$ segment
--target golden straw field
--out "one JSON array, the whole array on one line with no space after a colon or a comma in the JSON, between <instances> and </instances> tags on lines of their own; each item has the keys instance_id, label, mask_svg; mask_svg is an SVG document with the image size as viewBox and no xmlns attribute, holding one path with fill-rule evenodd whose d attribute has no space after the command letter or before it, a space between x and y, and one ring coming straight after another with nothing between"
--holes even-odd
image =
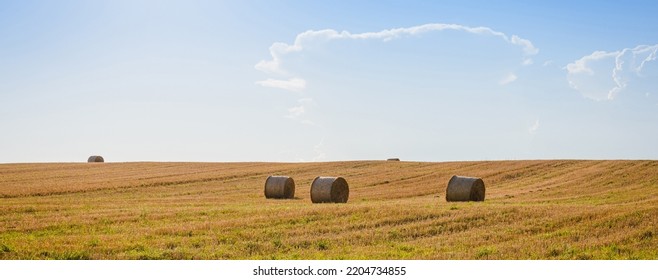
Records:
<instances>
[{"instance_id":1,"label":"golden straw field","mask_svg":"<svg viewBox=\"0 0 658 280\"><path fill-rule=\"evenodd\" d=\"M536 259L658 259L658 161L601 161L548 160L540 161L422 162L359 161L311 163L172 163L166 162L0 164L0 259ZM311 204L310 183L317 176L343 176L350 185L349 201L345 204ZM452 175L481 176L486 186L485 202L445 202L445 186ZM264 183L268 175L292 176L296 183L295 199L286 200L264 199Z\"/></svg>"}]
</instances>

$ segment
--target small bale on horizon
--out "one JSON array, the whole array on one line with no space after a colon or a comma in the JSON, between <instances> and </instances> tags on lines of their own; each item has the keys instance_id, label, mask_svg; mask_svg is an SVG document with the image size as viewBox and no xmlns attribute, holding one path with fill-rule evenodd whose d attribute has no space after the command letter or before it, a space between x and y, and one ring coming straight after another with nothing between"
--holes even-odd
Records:
<instances>
[{"instance_id":1,"label":"small bale on horizon","mask_svg":"<svg viewBox=\"0 0 658 280\"><path fill-rule=\"evenodd\" d=\"M316 177L313 181L311 185L311 197L312 203L346 203L348 199L349 195L349 187L345 179L341 177Z\"/></svg>"},{"instance_id":2,"label":"small bale on horizon","mask_svg":"<svg viewBox=\"0 0 658 280\"><path fill-rule=\"evenodd\" d=\"M385 161L398 161L399 163L400 159L398 158L389 158Z\"/></svg>"},{"instance_id":3,"label":"small bale on horizon","mask_svg":"<svg viewBox=\"0 0 658 280\"><path fill-rule=\"evenodd\" d=\"M295 185L294 181L291 177L285 176L268 176L265 183L264 193L266 198L285 199L290 199L294 198L295 189Z\"/></svg>"},{"instance_id":4,"label":"small bale on horizon","mask_svg":"<svg viewBox=\"0 0 658 280\"><path fill-rule=\"evenodd\" d=\"M104 162L104 158L101 156L95 155L88 157L88 163Z\"/></svg>"},{"instance_id":5,"label":"small bale on horizon","mask_svg":"<svg viewBox=\"0 0 658 280\"><path fill-rule=\"evenodd\" d=\"M454 175L450 180L446 189L446 201L450 202L455 201L484 201L485 197L485 186L483 180L480 178L460 176Z\"/></svg>"}]
</instances>

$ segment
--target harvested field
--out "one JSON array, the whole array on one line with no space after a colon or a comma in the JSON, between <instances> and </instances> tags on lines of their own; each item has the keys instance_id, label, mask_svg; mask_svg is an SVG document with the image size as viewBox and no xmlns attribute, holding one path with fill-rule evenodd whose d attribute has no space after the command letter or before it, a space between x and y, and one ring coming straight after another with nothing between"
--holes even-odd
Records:
<instances>
[{"instance_id":1,"label":"harvested field","mask_svg":"<svg viewBox=\"0 0 658 280\"><path fill-rule=\"evenodd\" d=\"M549 160L533 161L449 162L445 163L366 161L316 163L116 163L94 164L78 163L0 164L0 259L658 259L658 161L595 161ZM310 183L318 175L344 177L350 184L349 204L311 204ZM455 173L482 178L486 185L486 200L482 202L445 202L445 190L448 181ZM295 200L267 200L263 195L263 181L271 174L285 174L294 178L296 186Z\"/></svg>"}]
</instances>

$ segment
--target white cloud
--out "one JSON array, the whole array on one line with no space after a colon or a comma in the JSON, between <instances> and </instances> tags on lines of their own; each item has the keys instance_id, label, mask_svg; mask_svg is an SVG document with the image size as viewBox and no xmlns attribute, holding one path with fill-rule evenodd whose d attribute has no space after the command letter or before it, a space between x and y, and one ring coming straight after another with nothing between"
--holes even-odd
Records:
<instances>
[{"instance_id":1,"label":"white cloud","mask_svg":"<svg viewBox=\"0 0 658 280\"><path fill-rule=\"evenodd\" d=\"M603 51L596 51L573 62L566 65L564 68L567 72L567 79L571 87L577 90L585 97L596 100L613 100L617 95L628 87L630 83L645 78L644 74L647 64L654 62L656 59L656 54L658 50L658 45L649 46L647 45L641 45L633 48L626 48L622 50L609 52Z\"/></svg>"},{"instance_id":2,"label":"white cloud","mask_svg":"<svg viewBox=\"0 0 658 280\"><path fill-rule=\"evenodd\" d=\"M571 63L567 64L566 69L570 74L586 73L593 76L594 72L588 65L594 61L602 60L603 59L615 57L619 52L613 52L609 53L604 51L596 51L589 55L584 57Z\"/></svg>"},{"instance_id":3,"label":"white cloud","mask_svg":"<svg viewBox=\"0 0 658 280\"><path fill-rule=\"evenodd\" d=\"M296 107L292 107L288 109L289 113L288 117L293 118L295 118L301 115L305 112L305 107L302 105Z\"/></svg>"},{"instance_id":4,"label":"white cloud","mask_svg":"<svg viewBox=\"0 0 658 280\"><path fill-rule=\"evenodd\" d=\"M255 69L266 74L266 78L255 83L261 86L298 92L304 96L308 95L306 78L311 78L299 74L309 73L298 69L306 64L298 64L299 59L308 58L318 50L325 52L331 50L329 43L352 43L352 41L364 41L385 42L393 40L409 39L426 33L446 31L453 33L472 34L468 37L477 37L477 43L468 44L485 51L484 56L497 57L501 55L482 47L480 37L485 37L488 42L496 42L512 51L511 54L522 59L509 60L516 64L527 65L534 63L532 57L540 51L528 40L515 35L510 35L485 27L474 27L452 24L428 24L404 28L395 28L373 32L355 33L330 29L320 30L309 30L298 34L292 43L276 42L269 47L269 58L263 60L254 65ZM287 109L285 117L299 123L321 128L321 124L315 124L312 120L315 104L311 98L299 100ZM518 78L513 72L505 77L487 76L487 81L496 81L501 78L500 84L504 85L514 82ZM311 159L315 161L326 159L326 155L323 150L323 142L314 147L315 156ZM469 46L463 46L463 41L453 41L453 44L457 44L460 48ZM480 63L476 61L468 67L479 67ZM473 58L477 59L483 55L479 54ZM446 37L452 39L454 34ZM470 71L462 71L466 75Z\"/></svg>"},{"instance_id":5,"label":"white cloud","mask_svg":"<svg viewBox=\"0 0 658 280\"><path fill-rule=\"evenodd\" d=\"M317 162L317 161L321 161L326 159L326 154L324 151L324 138L316 145L315 145L313 150L314 150L315 155L312 161Z\"/></svg>"},{"instance_id":6,"label":"white cloud","mask_svg":"<svg viewBox=\"0 0 658 280\"><path fill-rule=\"evenodd\" d=\"M513 82L517 80L518 77L513 73L511 73L509 74L501 80L499 82L500 85L506 85Z\"/></svg>"},{"instance_id":7,"label":"white cloud","mask_svg":"<svg viewBox=\"0 0 658 280\"><path fill-rule=\"evenodd\" d=\"M644 67L646 63L651 62L656 60L656 56L658 49L658 45L653 45L655 46L641 46L643 47L636 51L641 54L644 53L649 53L646 58L642 61L637 71L641 72Z\"/></svg>"},{"instance_id":8,"label":"white cloud","mask_svg":"<svg viewBox=\"0 0 658 280\"><path fill-rule=\"evenodd\" d=\"M306 80L299 78L293 78L286 80L274 79L270 79L265 80L261 81L257 81L256 84L266 87L278 88L290 91L299 92L303 91L306 87Z\"/></svg>"},{"instance_id":9,"label":"white cloud","mask_svg":"<svg viewBox=\"0 0 658 280\"><path fill-rule=\"evenodd\" d=\"M533 125L530 126L528 130L529 134L535 134L539 128L540 125L539 120L536 120Z\"/></svg>"},{"instance_id":10,"label":"white cloud","mask_svg":"<svg viewBox=\"0 0 658 280\"><path fill-rule=\"evenodd\" d=\"M304 118L307 112L309 107L311 107L315 104L312 98L302 98L297 101L299 106L295 106L288 109L288 114L284 117L299 121L300 123L310 125L315 125L312 121Z\"/></svg>"},{"instance_id":11,"label":"white cloud","mask_svg":"<svg viewBox=\"0 0 658 280\"><path fill-rule=\"evenodd\" d=\"M552 60L548 60L544 62L543 65L544 66L548 66L554 63L553 62Z\"/></svg>"},{"instance_id":12,"label":"white cloud","mask_svg":"<svg viewBox=\"0 0 658 280\"><path fill-rule=\"evenodd\" d=\"M270 74L289 76L291 75L283 67L285 55L296 52L300 52L312 44L320 44L335 40L375 40L388 41L405 37L414 36L425 33L450 30L497 37L510 44L521 48L524 56L523 64L526 65L532 64L532 59L528 58L536 54L540 51L528 40L515 35L510 36L506 34L492 29L488 27L472 27L455 24L432 23L405 28L394 28L375 32L353 33L346 31L339 32L332 29L316 30L309 30L298 34L292 44L279 42L272 44L269 49L271 58L268 60L262 60L255 65L255 69ZM295 82L291 80L278 80L270 79L258 82L259 85L279 88L297 91L305 87L305 83L300 84L296 82L303 81L301 78L294 78Z\"/></svg>"}]
</instances>

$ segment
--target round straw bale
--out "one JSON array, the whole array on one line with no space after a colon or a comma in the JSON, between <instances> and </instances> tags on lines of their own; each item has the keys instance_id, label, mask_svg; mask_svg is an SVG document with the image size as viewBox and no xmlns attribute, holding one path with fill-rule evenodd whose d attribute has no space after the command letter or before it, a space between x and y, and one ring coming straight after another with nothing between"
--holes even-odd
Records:
<instances>
[{"instance_id":1,"label":"round straw bale","mask_svg":"<svg viewBox=\"0 0 658 280\"><path fill-rule=\"evenodd\" d=\"M316 177L313 181L311 187L311 197L312 203L346 203L348 199L349 195L349 187L345 179L341 177Z\"/></svg>"},{"instance_id":2,"label":"round straw bale","mask_svg":"<svg viewBox=\"0 0 658 280\"><path fill-rule=\"evenodd\" d=\"M266 179L264 191L266 198L289 199L294 198L295 186L294 180L290 177L284 176L270 176Z\"/></svg>"},{"instance_id":3,"label":"round straw bale","mask_svg":"<svg viewBox=\"0 0 658 280\"><path fill-rule=\"evenodd\" d=\"M446 201L484 201L485 197L485 186L483 181L481 178L458 176L454 175L450 180L446 189Z\"/></svg>"},{"instance_id":4,"label":"round straw bale","mask_svg":"<svg viewBox=\"0 0 658 280\"><path fill-rule=\"evenodd\" d=\"M387 159L387 161L400 161L400 159L398 158L391 158Z\"/></svg>"},{"instance_id":5,"label":"round straw bale","mask_svg":"<svg viewBox=\"0 0 658 280\"><path fill-rule=\"evenodd\" d=\"M95 156L91 156L88 158L88 162L104 162L104 160L102 156L101 156L93 155Z\"/></svg>"}]
</instances>

